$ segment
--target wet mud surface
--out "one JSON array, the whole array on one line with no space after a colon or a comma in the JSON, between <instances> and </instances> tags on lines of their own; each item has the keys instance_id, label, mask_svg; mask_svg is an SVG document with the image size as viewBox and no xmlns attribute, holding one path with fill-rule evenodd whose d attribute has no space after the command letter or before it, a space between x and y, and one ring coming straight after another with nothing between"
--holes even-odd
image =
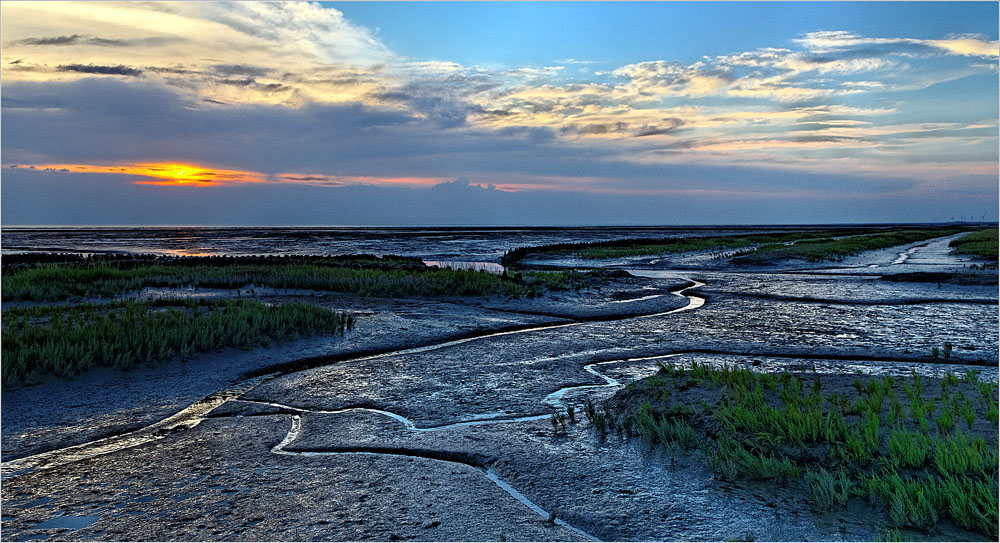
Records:
<instances>
[{"instance_id":1,"label":"wet mud surface","mask_svg":"<svg viewBox=\"0 0 1000 543\"><path fill-rule=\"evenodd\" d=\"M83 408L93 435L143 427L215 391L235 386L246 372L298 358L319 357L317 365L256 380L151 440L50 467L9 460L90 440L68 406L26 407L40 390L70 390L65 397L85 397L99 385L56 381L3 394L3 539L102 540L170 539L229 540L722 540L873 540L886 522L884 514L860 503L832 513L815 514L801 496L765 485L718 482L697 458L671 454L619 436L600 437L583 417L556 428L549 418L569 405L609 397L625 383L654 373L659 360L754 366L763 370L806 369L831 373L922 373L930 376L973 367L984 379L997 380L997 288L879 281L887 270L955 270L967 264L930 244L863 256L834 273L827 270L672 271L667 261L631 271L644 277L624 289L591 290L574 314L570 295L546 309L544 297L518 305L508 301L393 302L328 299L323 304L358 313L358 325L348 337L310 340L270 350L221 354L179 365L206 364L204 374L165 378L158 387L147 377L111 390L110 397ZM948 360L930 358L931 350L948 342L955 347ZM703 298L704 306L683 310L693 300L668 292L694 284L681 294ZM321 365L322 358L367 350L367 355ZM204 385L173 386L184 379L205 380ZM946 533L929 536L961 538L969 534ZM13 421L13 413L23 413L27 422ZM117 408L99 411L105 401Z\"/></svg>"},{"instance_id":2,"label":"wet mud surface","mask_svg":"<svg viewBox=\"0 0 1000 543\"><path fill-rule=\"evenodd\" d=\"M200 356L188 361L137 368L125 372L108 369L95 369L70 381L53 377L38 385L3 391L2 399L3 461L52 449L73 445L142 427L172 414L216 391L228 387L247 373L269 372L272 367L314 357L374 351L389 351L492 330L530 326L560 319L500 312L433 301L371 300L330 296L311 300L331 309L348 311L357 316L355 327L344 336L320 336L249 351L231 349L218 353ZM261 299L276 302L301 300L296 297L275 296Z\"/></svg>"}]
</instances>

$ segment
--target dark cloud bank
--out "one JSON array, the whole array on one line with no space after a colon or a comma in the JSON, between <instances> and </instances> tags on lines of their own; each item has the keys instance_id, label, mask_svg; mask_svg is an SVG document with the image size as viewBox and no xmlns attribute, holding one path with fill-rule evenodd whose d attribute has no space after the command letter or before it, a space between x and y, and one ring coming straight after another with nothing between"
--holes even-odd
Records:
<instances>
[{"instance_id":1,"label":"dark cloud bank","mask_svg":"<svg viewBox=\"0 0 1000 543\"><path fill-rule=\"evenodd\" d=\"M831 223L836 222L895 222L947 220L956 214L947 214L938 197L929 196L901 206L894 195L873 196L862 200L847 198L812 199L805 201L762 194L758 197L622 196L545 192L509 193L466 184L464 180L441 184L428 189L376 186L321 187L304 185L257 184L232 187L179 187L130 184L127 177L103 174L80 174L4 169L2 189L3 225L55 224L248 225L546 225ZM976 206L971 200L958 215L997 219L988 206Z\"/></svg>"}]
</instances>

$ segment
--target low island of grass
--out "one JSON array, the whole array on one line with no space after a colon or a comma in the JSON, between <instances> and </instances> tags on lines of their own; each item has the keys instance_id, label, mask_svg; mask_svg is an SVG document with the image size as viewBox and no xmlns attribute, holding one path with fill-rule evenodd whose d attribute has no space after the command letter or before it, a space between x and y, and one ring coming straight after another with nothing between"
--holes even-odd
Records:
<instances>
[{"instance_id":1,"label":"low island of grass","mask_svg":"<svg viewBox=\"0 0 1000 543\"><path fill-rule=\"evenodd\" d=\"M571 255L585 260L621 258L641 256L655 256L691 252L714 252L718 258L731 259L735 262L747 264L765 263L788 259L798 259L812 262L835 261L867 251L889 248L962 232L961 228L950 226L920 228L875 227L754 234L731 236L714 236L671 238L640 238L587 243L566 243L514 249L504 254L503 263L509 267L515 267L529 257Z\"/></svg>"},{"instance_id":2,"label":"low island of grass","mask_svg":"<svg viewBox=\"0 0 1000 543\"><path fill-rule=\"evenodd\" d=\"M4 274L2 288L3 300L53 301L74 297L107 297L120 296L148 287L176 288L187 287L238 289L249 286L283 289L305 289L347 293L365 296L395 297L469 295L498 295L517 296L527 294L531 288L522 282L484 272L430 268L417 259L394 257L363 257L299 257L167 258L127 259L94 258L24 267Z\"/></svg>"},{"instance_id":3,"label":"low island of grass","mask_svg":"<svg viewBox=\"0 0 1000 543\"><path fill-rule=\"evenodd\" d=\"M998 234L998 228L989 228L980 231L968 234L952 241L949 245L955 253L972 256L997 263L998 259L998 248L1000 248L1000 234Z\"/></svg>"},{"instance_id":4,"label":"low island of grass","mask_svg":"<svg viewBox=\"0 0 1000 543\"><path fill-rule=\"evenodd\" d=\"M194 287L239 290L250 286L283 289L301 289L345 293L368 297L526 296L539 295L544 289L553 290L578 289L605 278L602 272L589 273L572 270L553 272L529 272L496 275L482 271L442 269L425 266L420 259L407 257L359 255L331 257L293 256L243 257L171 257L116 255L81 256L75 255L26 255L22 257L5 257L1 297L5 301L56 301L71 298L116 297L139 291L146 287L171 288Z\"/></svg>"},{"instance_id":5,"label":"low island of grass","mask_svg":"<svg viewBox=\"0 0 1000 543\"><path fill-rule=\"evenodd\" d=\"M584 412L600 433L617 432L641 437L654 446L664 446L676 452L685 451L705 462L720 480L765 480L780 484L774 490L808 496L813 508L822 511L844 507L848 500L866 500L884 513L883 537L898 538L901 527L931 535L946 521L996 541L998 534L997 384L981 381L973 371L936 380L914 374L908 377L757 373L743 368L715 368L695 363L689 370L666 365L656 375L631 384L600 408L588 403Z\"/></svg>"}]
</instances>

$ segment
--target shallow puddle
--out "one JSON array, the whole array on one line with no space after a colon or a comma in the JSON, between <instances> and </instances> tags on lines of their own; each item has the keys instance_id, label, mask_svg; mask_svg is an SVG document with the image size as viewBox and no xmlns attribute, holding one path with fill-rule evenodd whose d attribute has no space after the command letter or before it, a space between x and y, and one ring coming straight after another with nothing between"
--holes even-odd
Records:
<instances>
[{"instance_id":1,"label":"shallow puddle","mask_svg":"<svg viewBox=\"0 0 1000 543\"><path fill-rule=\"evenodd\" d=\"M31 529L57 529L78 530L86 527L98 521L100 517L96 516L89 516L83 515L79 516L67 515L60 515L50 519L31 527Z\"/></svg>"}]
</instances>

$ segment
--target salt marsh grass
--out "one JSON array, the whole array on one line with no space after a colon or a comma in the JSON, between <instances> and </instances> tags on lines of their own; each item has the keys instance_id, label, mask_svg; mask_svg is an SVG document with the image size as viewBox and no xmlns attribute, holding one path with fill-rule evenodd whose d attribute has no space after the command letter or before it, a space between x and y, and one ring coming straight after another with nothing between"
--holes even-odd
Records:
<instances>
[{"instance_id":1,"label":"salt marsh grass","mask_svg":"<svg viewBox=\"0 0 1000 543\"><path fill-rule=\"evenodd\" d=\"M567 243L515 249L507 252L503 258L504 264L511 268L530 255L550 255L571 254L583 259L604 259L672 254L686 252L714 252L725 258L739 257L741 261L766 261L789 258L818 262L835 261L867 251L897 246L956 233L962 230L952 227L920 229L845 229L782 233L771 233L735 236L720 236L673 238L641 238L589 243Z\"/></svg>"},{"instance_id":2,"label":"salt marsh grass","mask_svg":"<svg viewBox=\"0 0 1000 543\"><path fill-rule=\"evenodd\" d=\"M990 228L966 235L952 241L949 245L956 253L975 256L996 262L998 259L998 246L1000 243L998 236L998 228Z\"/></svg>"},{"instance_id":3,"label":"salt marsh grass","mask_svg":"<svg viewBox=\"0 0 1000 543\"><path fill-rule=\"evenodd\" d=\"M757 479L786 481L811 497L813 506L822 511L844 506L852 496L868 499L883 508L894 529L902 527L928 530L944 519L996 539L998 518L998 443L996 423L986 424L984 419L996 418L997 384L979 381L975 373L934 380L914 374L907 377L857 378L853 384L846 376L806 374L762 374L736 367L713 367L695 362L688 370L665 365L658 374L627 387L612 400L612 408L624 409L626 432L652 444L670 446L682 438L722 480ZM980 397L977 405L968 397Z\"/></svg>"},{"instance_id":4,"label":"salt marsh grass","mask_svg":"<svg viewBox=\"0 0 1000 543\"><path fill-rule=\"evenodd\" d=\"M390 297L470 295L498 295L521 296L529 289L523 284L484 272L430 268L419 270L392 270L328 266L313 264L268 265L248 264L191 267L154 264L125 269L105 264L80 266L65 266L49 265L22 270L3 278L2 295L4 300L24 300L43 301L60 300L75 296L92 297L106 297L122 295L148 287L195 287L237 289L249 285L283 288L308 289L350 293L362 296Z\"/></svg>"},{"instance_id":5,"label":"salt marsh grass","mask_svg":"<svg viewBox=\"0 0 1000 543\"><path fill-rule=\"evenodd\" d=\"M172 258L113 256L86 258L65 254L64 260L19 258L4 265L2 295L3 301L55 301L75 297L111 297L124 295L146 287L175 288L188 287L241 289L250 285L280 289L305 289L349 293L367 297L520 296L541 294L543 290L565 290L580 289L609 276L610 272L600 270L587 272L573 270L495 275L484 271L443 269L425 266L419 259L388 256L380 258L368 255L341 257L194 257Z\"/></svg>"},{"instance_id":6,"label":"salt marsh grass","mask_svg":"<svg viewBox=\"0 0 1000 543\"><path fill-rule=\"evenodd\" d=\"M196 353L232 347L246 349L303 335L340 333L353 324L353 316L309 304L291 303L269 306L257 301L245 300L136 302L128 300L109 304L92 304L41 306L8 309L3 314L2 373L4 382L9 384L47 374L69 377L92 366L126 368L149 362L191 357Z\"/></svg>"}]
</instances>

